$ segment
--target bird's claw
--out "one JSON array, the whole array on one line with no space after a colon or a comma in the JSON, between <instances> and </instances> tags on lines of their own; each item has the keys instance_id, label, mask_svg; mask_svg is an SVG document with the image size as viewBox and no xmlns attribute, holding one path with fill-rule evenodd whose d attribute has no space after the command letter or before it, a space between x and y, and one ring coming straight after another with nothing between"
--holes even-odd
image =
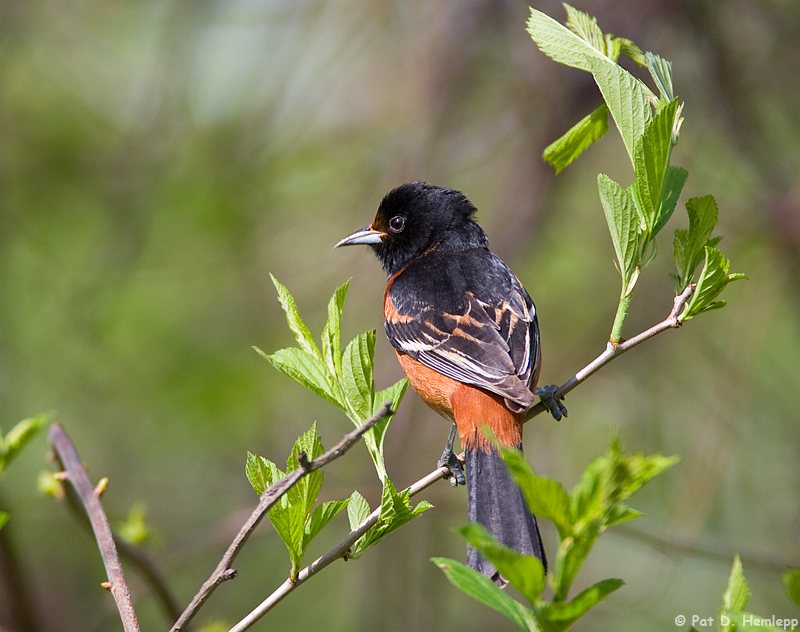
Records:
<instances>
[{"instance_id":1,"label":"bird's claw","mask_svg":"<svg viewBox=\"0 0 800 632\"><path fill-rule=\"evenodd\" d=\"M563 396L555 397L558 387L557 385L550 385L542 387L537 387L534 392L539 397L541 402L550 413L556 421L560 421L564 417L568 416L567 408L563 403Z\"/></svg>"},{"instance_id":2,"label":"bird's claw","mask_svg":"<svg viewBox=\"0 0 800 632\"><path fill-rule=\"evenodd\" d=\"M437 463L437 467L447 467L449 471L449 479L451 486L456 487L459 485L466 485L466 479L462 465L452 448L446 447Z\"/></svg>"}]
</instances>

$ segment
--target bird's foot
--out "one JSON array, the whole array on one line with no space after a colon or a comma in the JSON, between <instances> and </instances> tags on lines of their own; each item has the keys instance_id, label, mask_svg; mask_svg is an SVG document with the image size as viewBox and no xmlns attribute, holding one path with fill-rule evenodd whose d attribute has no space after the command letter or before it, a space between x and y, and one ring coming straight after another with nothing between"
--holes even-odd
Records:
<instances>
[{"instance_id":1,"label":"bird's foot","mask_svg":"<svg viewBox=\"0 0 800 632\"><path fill-rule=\"evenodd\" d=\"M444 466L448 468L449 472L449 478L450 484L454 487L461 485L466 485L466 479L462 465L451 446L447 446L443 452L441 457L437 463L438 468Z\"/></svg>"},{"instance_id":2,"label":"bird's foot","mask_svg":"<svg viewBox=\"0 0 800 632\"><path fill-rule=\"evenodd\" d=\"M556 421L560 421L564 417L568 416L567 408L563 403L563 396L556 398L555 395L558 389L558 385L549 385L542 387L537 387L534 392L539 397L541 402L550 413Z\"/></svg>"}]
</instances>

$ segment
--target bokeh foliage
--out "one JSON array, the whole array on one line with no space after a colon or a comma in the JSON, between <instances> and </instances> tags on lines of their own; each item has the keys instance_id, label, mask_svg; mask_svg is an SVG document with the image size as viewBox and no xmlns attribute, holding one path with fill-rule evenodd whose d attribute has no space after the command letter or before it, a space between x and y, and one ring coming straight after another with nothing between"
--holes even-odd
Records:
<instances>
[{"instance_id":1,"label":"bokeh foliage","mask_svg":"<svg viewBox=\"0 0 800 632\"><path fill-rule=\"evenodd\" d=\"M322 330L329 293L352 276L344 338L379 326L383 274L367 252L331 252L335 241L368 222L385 190L417 177L464 190L477 205L494 250L510 264L535 298L543 330L544 382L559 382L602 350L617 301L619 277L596 189L598 171L625 183L630 165L622 142L604 139L558 176L541 159L542 150L601 104L590 77L545 60L525 32L528 4L485 0L465 2L215 2L14 0L0 4L0 422L4 436L15 422L51 409L72 434L94 478L111 478L104 502L119 525L139 500L156 535L150 545L184 602L206 575L230 538L228 516L253 502L241 465L247 450L281 460L314 419L326 446L350 429L347 420L273 371L250 348L279 349L292 343L268 276L271 272L291 289L312 331ZM673 161L692 173L681 200L714 192L726 253L752 280L726 289L729 305L622 358L569 396L570 418L559 425L540 416L526 427L526 455L540 474L574 486L584 465L603 450L612 427L633 452L679 454L682 461L636 497L648 523L605 538L584 567L587 578L624 577L627 587L588 615L586 629L672 629L676 614L712 616L738 549L754 596L747 609L768 616L797 612L777 587L782 563L798 564L800 476L796 397L800 351L800 7L786 0L654 3L586 1L576 7L599 17L605 31L622 34L673 61L676 94L690 109ZM275 628L291 629L298 616L326 612L333 630L481 630L499 618L455 592L428 558L441 555L462 560L462 545L448 529L464 525L466 496L442 484L426 497L437 506L352 565L343 564L274 611ZM53 501L38 494L35 483L46 449L40 436L22 451L0 483L10 520L2 532L17 542L42 629L105 630L112 624L94 545ZM448 428L409 393L386 438L386 466L398 486L416 480L438 457ZM641 284L625 330L637 331L665 317L673 282L657 259ZM366 450L359 448L325 472L331 501L341 489L360 488L374 507L381 494ZM266 529L237 564L245 576L286 575L285 547ZM262 594L240 587L209 604L206 617L231 620ZM402 377L392 352L379 333L375 353L378 390ZM146 595L140 616L149 630L162 620ZM547 0L535 8L562 19L561 4ZM556 534L544 532L546 547L555 547Z\"/></svg>"}]
</instances>

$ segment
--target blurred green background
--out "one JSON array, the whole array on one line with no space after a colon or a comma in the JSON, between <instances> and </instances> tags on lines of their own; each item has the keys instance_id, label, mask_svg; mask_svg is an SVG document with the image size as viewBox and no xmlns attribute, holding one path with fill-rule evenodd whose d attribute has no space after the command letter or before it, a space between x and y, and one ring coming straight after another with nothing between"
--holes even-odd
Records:
<instances>
[{"instance_id":1,"label":"blurred green background","mask_svg":"<svg viewBox=\"0 0 800 632\"><path fill-rule=\"evenodd\" d=\"M256 355L251 344L268 351L293 344L267 273L288 285L314 333L324 326L326 302L336 286L353 277L343 325L345 338L378 327L377 380L381 389L402 375L380 329L384 275L367 249L331 250L337 240L369 222L383 193L404 181L421 179L463 190L475 203L494 250L510 264L537 302L543 338L543 383L562 382L603 350L616 308L618 277L595 183L600 170L626 185L633 176L616 130L558 177L540 158L543 148L601 102L590 76L547 60L524 32L528 3L505 0L366 2L347 0L135 1L5 0L0 7L0 425L5 432L19 419L50 410L71 435L93 479L111 478L104 505L116 525L140 502L156 535L148 546L183 604L199 589L256 499L243 474L247 449L283 463L294 440L316 418L326 447L351 428L340 411L290 382ZM574 485L588 461L602 454L615 428L628 451L678 454L681 462L631 500L646 517L607 533L591 556L575 588L617 576L628 584L576 626L577 630L673 630L676 615L715 617L735 551L740 551L754 596L749 609L763 616L798 616L779 586L783 564L800 565L800 440L797 399L800 388L800 4L793 0L585 0L575 6L599 17L600 27L670 59L686 119L672 162L690 171L682 199L712 193L720 206L721 249L749 279L727 288L728 307L699 317L622 357L569 396L569 420L537 418L526 427L525 448L538 473ZM458 593L428 560L441 554L463 560L463 543L450 531L465 521L466 493L441 483L423 495L437 506L355 562L337 564L289 597L257 629L399 631L512 629L513 624ZM14 513L3 533L17 553L38 629L89 632L121 629L109 595L97 587L104 575L96 546L63 507L36 491L48 448L43 432L0 480L1 503ZM282 542L265 523L237 561L239 579L218 589L197 620L236 622L283 580L290 566ZM398 487L432 470L448 428L410 392L387 436L387 465ZM682 202L660 240L662 256L642 275L625 331L630 336L666 317L672 302L671 230L687 224ZM381 492L368 455L360 446L328 468L321 499L345 497L356 487L375 505ZM144 630L167 628L155 601L134 573L127 570ZM310 547L309 562L348 530L343 515ZM6 581L0 589L0 624L14 628ZM563 21L563 7L549 0L534 6ZM544 539L554 557L555 533L545 524Z\"/></svg>"}]
</instances>

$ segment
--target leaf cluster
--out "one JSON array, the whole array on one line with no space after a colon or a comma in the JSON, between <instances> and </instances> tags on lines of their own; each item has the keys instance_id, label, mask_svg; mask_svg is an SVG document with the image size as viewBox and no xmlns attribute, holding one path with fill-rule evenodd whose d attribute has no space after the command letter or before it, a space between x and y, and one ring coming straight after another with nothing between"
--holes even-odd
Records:
<instances>
[{"instance_id":1,"label":"leaf cluster","mask_svg":"<svg viewBox=\"0 0 800 632\"><path fill-rule=\"evenodd\" d=\"M646 456L621 452L615 439L605 454L588 465L579 483L568 493L558 481L536 476L520 451L502 447L501 452L510 473L521 489L530 508L538 517L551 520L556 526L560 543L554 571L548 579L553 592L552 601L541 598L545 585L545 574L541 563L537 558L520 554L496 541L483 526L473 523L459 531L465 539L496 566L501 574L522 594L532 607L528 607L512 598L491 580L460 563L443 558L433 560L443 570L453 584L474 598L508 617L524 630L540 630L555 632L566 630L592 607L624 583L619 579L607 579L596 583L569 600L568 593L576 575L598 538L607 528L638 517L640 513L627 505L625 501L651 479L673 465L678 458L658 455Z\"/></svg>"},{"instance_id":2,"label":"leaf cluster","mask_svg":"<svg viewBox=\"0 0 800 632\"><path fill-rule=\"evenodd\" d=\"M288 549L291 562L291 577L295 580L301 568L301 563L309 544L340 510L348 505L349 499L328 501L315 507L324 478L323 470L318 469L301 478L279 501L267 514ZM246 467L246 475L259 495L290 472L300 467L299 455L303 453L310 459L318 458L325 450L318 435L315 422L309 430L297 439L286 464L286 472L281 471L272 461L248 452Z\"/></svg>"},{"instance_id":3,"label":"leaf cluster","mask_svg":"<svg viewBox=\"0 0 800 632\"><path fill-rule=\"evenodd\" d=\"M358 428L388 401L395 412L409 383L404 379L377 393L373 378L375 337L375 330L359 334L341 350L341 319L349 281L336 289L328 305L328 318L318 346L300 315L295 301L288 289L272 277L290 329L294 332L298 345L268 354L256 348L257 352L281 372L340 408ZM292 577L296 578L302 560L309 543L341 509L347 506L350 526L353 531L367 519L371 512L368 502L357 490L348 498L315 505L323 480L323 471L317 470L304 476L267 514L289 550L292 567ZM387 535L433 505L423 501L412 507L409 491L398 492L386 473L383 454L383 443L392 414L377 423L363 437L383 485L379 521L358 540L349 553L349 558L356 558ZM287 461L285 473L268 459L248 453L246 474L257 493L262 494L267 488L300 465L299 456L303 452L308 459L314 459L324 452L315 424L298 439Z\"/></svg>"},{"instance_id":4,"label":"leaf cluster","mask_svg":"<svg viewBox=\"0 0 800 632\"><path fill-rule=\"evenodd\" d=\"M599 195L612 239L622 283L620 305L611 335L611 342L619 342L628 304L642 270L654 260L658 252L656 237L673 214L688 174L686 170L670 164L671 154L681 132L683 107L674 95L671 63L652 52L643 52L630 40L603 33L595 19L566 4L567 22L563 25L532 8L527 30L542 51L556 61L591 73L605 101L544 151L544 158L559 172L607 132L610 112L624 142L634 173L634 180L629 186L622 186L603 173L598 176ZM676 231L674 247L678 273L674 275L677 295L695 281L695 271L705 257L705 264L696 280L697 292L680 316L681 322L726 303L713 301L728 283L745 275L729 273L729 262L715 247L720 238L710 238L716 222L716 204L711 196L690 199L686 206L690 222L689 229ZM624 54L649 71L655 90L620 66L617 60Z\"/></svg>"}]
</instances>

